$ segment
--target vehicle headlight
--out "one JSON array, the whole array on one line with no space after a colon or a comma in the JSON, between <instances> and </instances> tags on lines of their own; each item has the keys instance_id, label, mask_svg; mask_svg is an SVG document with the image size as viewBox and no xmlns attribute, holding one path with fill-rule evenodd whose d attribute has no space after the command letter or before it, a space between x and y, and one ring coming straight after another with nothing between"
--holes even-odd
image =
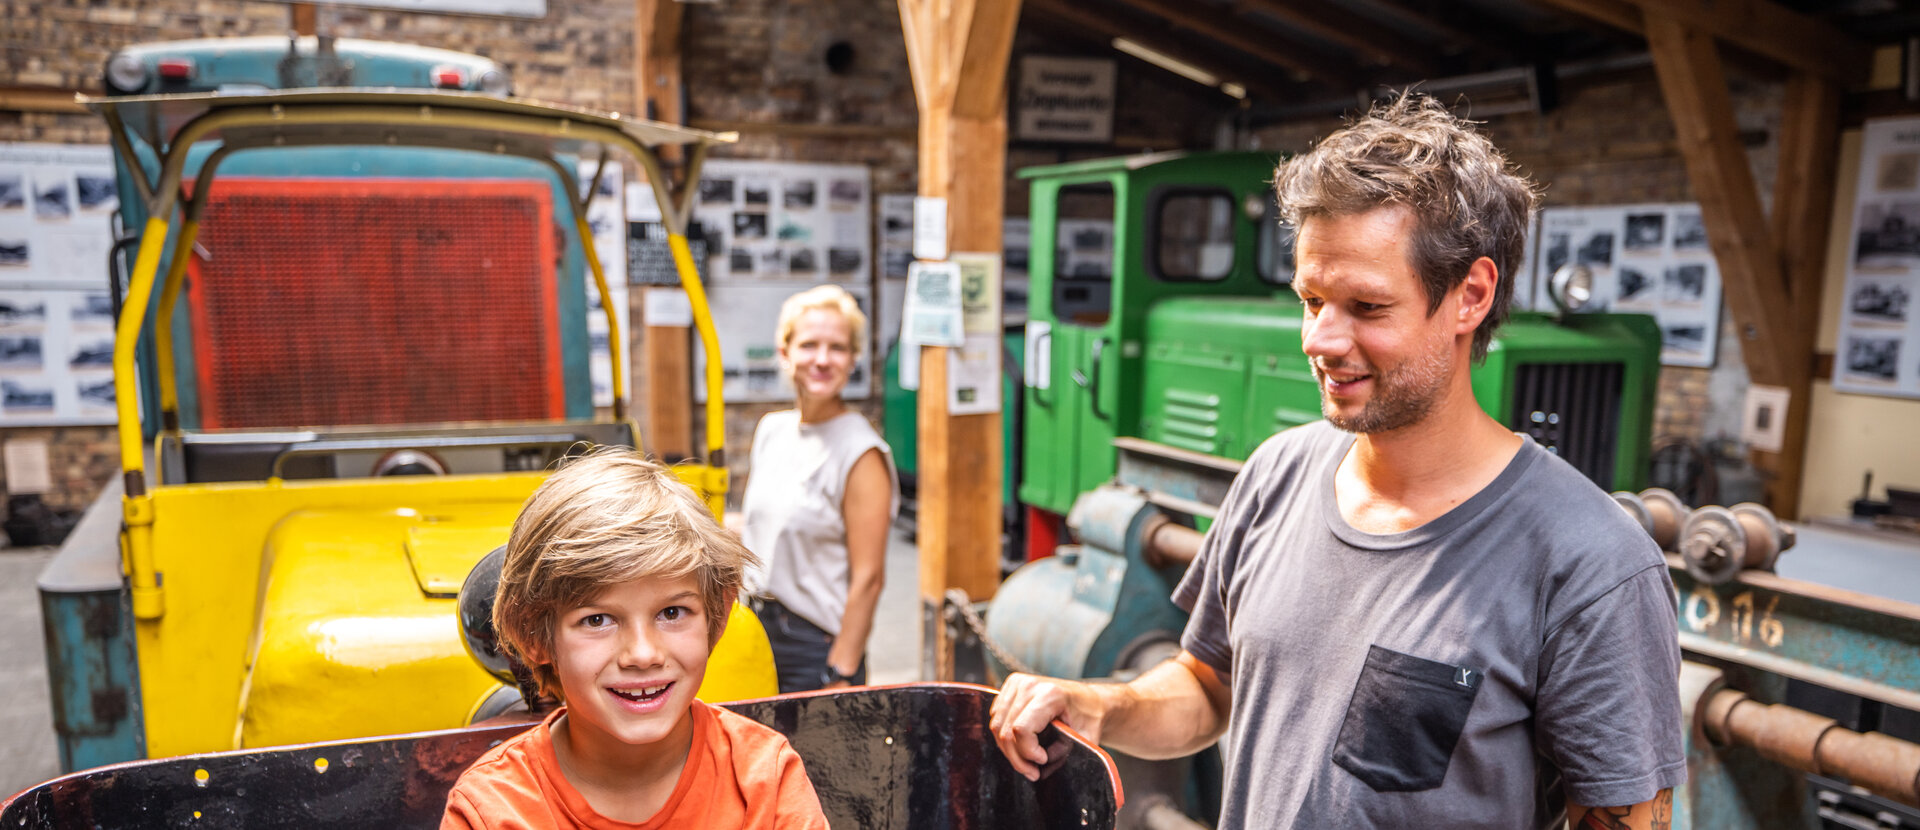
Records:
<instances>
[{"instance_id":1,"label":"vehicle headlight","mask_svg":"<svg viewBox=\"0 0 1920 830\"><path fill-rule=\"evenodd\" d=\"M129 94L139 92L144 89L148 81L148 69L143 61L133 55L122 52L112 56L106 64L105 80L113 91Z\"/></svg>"},{"instance_id":2,"label":"vehicle headlight","mask_svg":"<svg viewBox=\"0 0 1920 830\"><path fill-rule=\"evenodd\" d=\"M478 83L480 91L489 95L508 96L511 90L510 78L506 72L500 69L487 69L479 76Z\"/></svg>"},{"instance_id":3,"label":"vehicle headlight","mask_svg":"<svg viewBox=\"0 0 1920 830\"><path fill-rule=\"evenodd\" d=\"M1550 278L1548 286L1549 297L1557 309L1564 313L1575 313L1586 307L1593 298L1594 276L1592 269L1583 264L1568 264L1557 269Z\"/></svg>"}]
</instances>

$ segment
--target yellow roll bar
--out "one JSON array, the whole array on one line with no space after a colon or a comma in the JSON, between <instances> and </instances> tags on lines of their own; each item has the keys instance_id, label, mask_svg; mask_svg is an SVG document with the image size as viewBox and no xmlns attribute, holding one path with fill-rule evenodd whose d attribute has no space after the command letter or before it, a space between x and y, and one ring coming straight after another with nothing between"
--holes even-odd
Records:
<instances>
[{"instance_id":1,"label":"yellow roll bar","mask_svg":"<svg viewBox=\"0 0 1920 830\"><path fill-rule=\"evenodd\" d=\"M182 231L162 289L155 329L163 430L177 430L178 388L174 373L171 317L198 230L199 215L218 165L234 151L261 147L363 145L429 146L526 157L552 165L568 189L585 256L608 319L613 366L614 418L627 422L624 340L584 210L610 151L622 151L639 162L659 202L677 274L689 297L706 360L706 463L700 480L717 519L724 509L728 480L724 448L724 401L717 329L684 234L700 169L709 145L737 140L735 134L706 132L568 107L470 93L378 90L320 89L236 96L203 94L78 99L109 122L114 147L149 210L126 301L116 327L114 362L120 455L125 480L123 553L136 619L153 621L165 613L162 578L155 568L151 532L154 519L137 398L135 350L152 308L159 264L176 208L184 208ZM219 140L222 146L204 161L191 194L181 187L189 150L199 141ZM653 147L668 144L693 145L679 183L674 187ZM586 157L597 150L601 164L584 194L557 155ZM139 138L160 157L160 174L150 181L129 136Z\"/></svg>"}]
</instances>

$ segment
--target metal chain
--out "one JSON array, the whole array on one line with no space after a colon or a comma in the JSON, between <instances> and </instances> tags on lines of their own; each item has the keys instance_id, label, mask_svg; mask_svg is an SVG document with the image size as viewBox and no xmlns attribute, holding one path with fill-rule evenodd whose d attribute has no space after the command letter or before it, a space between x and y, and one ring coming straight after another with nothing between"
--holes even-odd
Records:
<instances>
[{"instance_id":1,"label":"metal chain","mask_svg":"<svg viewBox=\"0 0 1920 830\"><path fill-rule=\"evenodd\" d=\"M969 596L962 589L952 588L946 591L944 597L948 610L946 616L950 619L957 616L996 660L1013 672L1034 674L1034 670L1010 654L987 633L985 623L973 606Z\"/></svg>"}]
</instances>

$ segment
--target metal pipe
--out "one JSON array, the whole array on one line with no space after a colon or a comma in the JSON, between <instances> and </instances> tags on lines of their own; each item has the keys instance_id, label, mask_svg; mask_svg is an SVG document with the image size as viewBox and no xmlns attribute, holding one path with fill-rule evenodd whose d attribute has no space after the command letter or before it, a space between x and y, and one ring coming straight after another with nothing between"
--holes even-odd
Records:
<instances>
[{"instance_id":1,"label":"metal pipe","mask_svg":"<svg viewBox=\"0 0 1920 830\"><path fill-rule=\"evenodd\" d=\"M1161 514L1150 519L1143 531L1143 555L1150 566L1157 569L1177 564L1183 566L1189 564L1197 557L1204 535L1199 531L1176 523Z\"/></svg>"},{"instance_id":2,"label":"metal pipe","mask_svg":"<svg viewBox=\"0 0 1920 830\"><path fill-rule=\"evenodd\" d=\"M1713 693L1705 706L1703 727L1708 737L1720 744L1752 747L1763 757L1797 770L1841 778L1879 796L1920 807L1920 745L1877 733L1858 733L1840 726L1832 719L1783 705L1759 703L1740 691L1721 689Z\"/></svg>"}]
</instances>

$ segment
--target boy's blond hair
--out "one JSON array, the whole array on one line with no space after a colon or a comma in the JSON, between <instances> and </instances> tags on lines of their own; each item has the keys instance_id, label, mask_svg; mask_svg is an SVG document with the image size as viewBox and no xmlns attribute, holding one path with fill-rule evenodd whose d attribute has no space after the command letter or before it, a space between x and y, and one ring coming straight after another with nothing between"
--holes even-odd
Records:
<instances>
[{"instance_id":1,"label":"boy's blond hair","mask_svg":"<svg viewBox=\"0 0 1920 830\"><path fill-rule=\"evenodd\" d=\"M532 494L513 525L493 607L493 625L510 652L531 670L542 693L563 700L553 655L557 619L612 586L637 579L676 579L692 575L699 584L709 628L709 645L718 641L746 570L759 562L735 535L722 529L699 497L670 471L635 451L600 450L566 462Z\"/></svg>"},{"instance_id":2,"label":"boy's blond hair","mask_svg":"<svg viewBox=\"0 0 1920 830\"><path fill-rule=\"evenodd\" d=\"M847 323L852 354L857 357L865 351L868 320L855 298L842 286L834 284L822 284L790 296L783 303L777 320L776 341L782 348L789 346L799 319L808 311L816 309L837 311Z\"/></svg>"}]
</instances>

